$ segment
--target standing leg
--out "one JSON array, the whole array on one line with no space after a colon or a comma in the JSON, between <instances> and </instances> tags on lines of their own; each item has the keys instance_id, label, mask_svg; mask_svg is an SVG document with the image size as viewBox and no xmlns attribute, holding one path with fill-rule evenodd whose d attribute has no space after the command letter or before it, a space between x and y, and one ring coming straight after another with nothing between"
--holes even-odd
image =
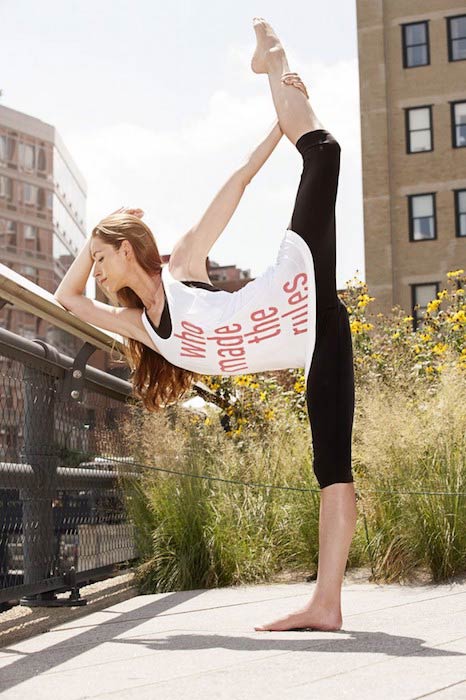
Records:
<instances>
[{"instance_id":1,"label":"standing leg","mask_svg":"<svg viewBox=\"0 0 466 700\"><path fill-rule=\"evenodd\" d=\"M269 624L255 627L256 630L283 630L309 627L322 630L340 629L342 625L341 602L341 590L350 546L356 523L357 513L354 486L338 461L329 470L321 469L317 475L322 485L319 520L319 557L317 581L310 601L302 608ZM305 159L305 172L297 199L292 229L304 238L309 246L317 267L316 276L317 306L322 308L333 306L333 313L337 314L337 303L334 262L334 229L331 222L320 221L316 199L317 186L313 171L308 169L312 160L319 169L319 156L324 168L319 174L334 186L332 171L335 162L311 149ZM292 90L281 82L281 75L289 69L284 49L269 24L260 18L255 18L254 24L257 40L257 47L251 65L256 73L267 73L281 129L295 146L303 134L323 128L305 95L296 89ZM317 198L321 204L326 198L333 217L332 198L337 194L327 188L325 194L321 192ZM339 325L335 336L330 337L330 342L337 342L338 333L342 332ZM322 404L318 401L315 405L320 418ZM325 372L330 367L320 367ZM319 428L319 436L325 435Z\"/></svg>"}]
</instances>

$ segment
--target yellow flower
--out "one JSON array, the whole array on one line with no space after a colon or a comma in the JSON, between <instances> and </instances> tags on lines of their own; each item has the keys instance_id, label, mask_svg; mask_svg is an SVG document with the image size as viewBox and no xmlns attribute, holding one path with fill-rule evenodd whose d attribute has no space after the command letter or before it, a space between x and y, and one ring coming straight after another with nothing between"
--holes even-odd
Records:
<instances>
[{"instance_id":1,"label":"yellow flower","mask_svg":"<svg viewBox=\"0 0 466 700\"><path fill-rule=\"evenodd\" d=\"M261 391L263 392L260 392L260 401L264 401L265 400L267 395L265 391Z\"/></svg>"},{"instance_id":2,"label":"yellow flower","mask_svg":"<svg viewBox=\"0 0 466 700\"><path fill-rule=\"evenodd\" d=\"M442 300L448 296L448 291L445 289L442 290L437 293L437 295L438 299Z\"/></svg>"},{"instance_id":3,"label":"yellow flower","mask_svg":"<svg viewBox=\"0 0 466 700\"><path fill-rule=\"evenodd\" d=\"M438 366L437 364L436 371L439 373L443 370L445 365L443 364L439 364Z\"/></svg>"},{"instance_id":4,"label":"yellow flower","mask_svg":"<svg viewBox=\"0 0 466 700\"><path fill-rule=\"evenodd\" d=\"M304 383L301 381L299 380L294 383L294 389L295 391L300 393L304 391Z\"/></svg>"},{"instance_id":5,"label":"yellow flower","mask_svg":"<svg viewBox=\"0 0 466 700\"><path fill-rule=\"evenodd\" d=\"M255 388L253 389L259 388L259 383L257 382L252 382L250 386L252 387L250 388Z\"/></svg>"},{"instance_id":6,"label":"yellow flower","mask_svg":"<svg viewBox=\"0 0 466 700\"><path fill-rule=\"evenodd\" d=\"M464 274L464 270L462 269L457 269L459 270L447 272L447 277L450 278L454 278L459 276L462 274Z\"/></svg>"},{"instance_id":7,"label":"yellow flower","mask_svg":"<svg viewBox=\"0 0 466 700\"><path fill-rule=\"evenodd\" d=\"M204 421L205 426L206 425L210 425L211 423L211 419L208 417L206 417Z\"/></svg>"},{"instance_id":8,"label":"yellow flower","mask_svg":"<svg viewBox=\"0 0 466 700\"><path fill-rule=\"evenodd\" d=\"M377 317L383 317L383 313L382 312L378 312L380 313L377 313Z\"/></svg>"},{"instance_id":9,"label":"yellow flower","mask_svg":"<svg viewBox=\"0 0 466 700\"><path fill-rule=\"evenodd\" d=\"M446 344L438 342L432 349L432 350L435 354L440 355L444 354L446 351L448 346Z\"/></svg>"},{"instance_id":10,"label":"yellow flower","mask_svg":"<svg viewBox=\"0 0 466 700\"><path fill-rule=\"evenodd\" d=\"M434 372L434 370L432 366L427 366L426 368L426 372L429 373L429 374Z\"/></svg>"},{"instance_id":11,"label":"yellow flower","mask_svg":"<svg viewBox=\"0 0 466 700\"><path fill-rule=\"evenodd\" d=\"M274 410L272 409L267 409L269 410L265 411L264 416L267 420L272 420L274 416Z\"/></svg>"},{"instance_id":12,"label":"yellow flower","mask_svg":"<svg viewBox=\"0 0 466 700\"><path fill-rule=\"evenodd\" d=\"M459 296L463 296L465 294L465 290L462 288L460 288L456 290L456 295Z\"/></svg>"},{"instance_id":13,"label":"yellow flower","mask_svg":"<svg viewBox=\"0 0 466 700\"><path fill-rule=\"evenodd\" d=\"M426 342L426 341L430 340L431 336L429 333L420 333L420 339Z\"/></svg>"},{"instance_id":14,"label":"yellow flower","mask_svg":"<svg viewBox=\"0 0 466 700\"><path fill-rule=\"evenodd\" d=\"M417 344L416 343L413 347L415 353L418 354L421 350L420 346Z\"/></svg>"},{"instance_id":15,"label":"yellow flower","mask_svg":"<svg viewBox=\"0 0 466 700\"><path fill-rule=\"evenodd\" d=\"M405 322L409 322L413 320L413 317L411 316L407 316L403 318L404 323Z\"/></svg>"},{"instance_id":16,"label":"yellow flower","mask_svg":"<svg viewBox=\"0 0 466 700\"><path fill-rule=\"evenodd\" d=\"M362 325L360 321L355 320L350 323L350 326L351 332L356 333L356 334L361 332L362 328Z\"/></svg>"},{"instance_id":17,"label":"yellow flower","mask_svg":"<svg viewBox=\"0 0 466 700\"><path fill-rule=\"evenodd\" d=\"M400 335L400 332L397 332L391 335L392 339L398 339Z\"/></svg>"},{"instance_id":18,"label":"yellow flower","mask_svg":"<svg viewBox=\"0 0 466 700\"><path fill-rule=\"evenodd\" d=\"M210 388L214 391L218 389L219 387L220 389L220 384L215 382L211 384Z\"/></svg>"},{"instance_id":19,"label":"yellow flower","mask_svg":"<svg viewBox=\"0 0 466 700\"><path fill-rule=\"evenodd\" d=\"M371 297L367 294L362 294L358 296L358 301L359 299L357 306L360 308L365 308L369 302L375 299L375 297Z\"/></svg>"},{"instance_id":20,"label":"yellow flower","mask_svg":"<svg viewBox=\"0 0 466 700\"><path fill-rule=\"evenodd\" d=\"M349 306L347 307L347 311L350 315L353 311L352 307Z\"/></svg>"},{"instance_id":21,"label":"yellow flower","mask_svg":"<svg viewBox=\"0 0 466 700\"><path fill-rule=\"evenodd\" d=\"M427 312L430 313L437 310L441 303L441 301L440 299L436 299L431 301L430 301L427 306Z\"/></svg>"},{"instance_id":22,"label":"yellow flower","mask_svg":"<svg viewBox=\"0 0 466 700\"><path fill-rule=\"evenodd\" d=\"M362 330L369 330L373 328L373 324L369 323L362 323Z\"/></svg>"}]
</instances>

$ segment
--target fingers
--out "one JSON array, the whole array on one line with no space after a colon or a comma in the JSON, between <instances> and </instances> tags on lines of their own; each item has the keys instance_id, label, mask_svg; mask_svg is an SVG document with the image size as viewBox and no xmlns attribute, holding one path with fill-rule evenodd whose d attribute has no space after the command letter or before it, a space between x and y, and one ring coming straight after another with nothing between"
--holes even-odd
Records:
<instances>
[{"instance_id":1,"label":"fingers","mask_svg":"<svg viewBox=\"0 0 466 700\"><path fill-rule=\"evenodd\" d=\"M302 81L297 73L293 72L284 72L281 77L281 81L283 84L292 86L300 89L307 98L309 97L306 87Z\"/></svg>"},{"instance_id":2,"label":"fingers","mask_svg":"<svg viewBox=\"0 0 466 700\"><path fill-rule=\"evenodd\" d=\"M138 208L120 207L119 209L111 213L113 214L124 213L126 213L141 218L144 216L144 212L142 209Z\"/></svg>"}]
</instances>

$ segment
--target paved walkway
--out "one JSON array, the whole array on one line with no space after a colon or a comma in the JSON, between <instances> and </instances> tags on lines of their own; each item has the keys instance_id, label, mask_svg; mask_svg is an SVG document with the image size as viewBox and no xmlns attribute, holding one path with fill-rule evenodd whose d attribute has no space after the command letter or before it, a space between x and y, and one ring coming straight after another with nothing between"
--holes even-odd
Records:
<instances>
[{"instance_id":1,"label":"paved walkway","mask_svg":"<svg viewBox=\"0 0 466 700\"><path fill-rule=\"evenodd\" d=\"M315 583L262 585L139 596L62 625L24 641L0 649L0 695L2 699L99 698L134 700L195 699L327 699L413 700L418 697L443 700L466 699L466 582L443 585L400 586L365 583L342 586L343 629L337 632L301 631L279 632L255 632L253 626L296 609L307 601Z\"/></svg>"}]
</instances>

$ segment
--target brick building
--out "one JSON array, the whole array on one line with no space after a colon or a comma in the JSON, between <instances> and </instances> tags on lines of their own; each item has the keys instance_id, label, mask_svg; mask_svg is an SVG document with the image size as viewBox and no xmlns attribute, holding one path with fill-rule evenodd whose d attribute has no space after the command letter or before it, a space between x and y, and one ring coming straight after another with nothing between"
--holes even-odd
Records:
<instances>
[{"instance_id":1,"label":"brick building","mask_svg":"<svg viewBox=\"0 0 466 700\"><path fill-rule=\"evenodd\" d=\"M376 297L372 309L388 312L395 303L412 314L416 322L425 307L445 283L447 271L466 266L466 8L464 4L440 0L357 0L357 11L363 179L366 280L371 294ZM417 314L412 310L417 303L421 306Z\"/></svg>"}]
</instances>

